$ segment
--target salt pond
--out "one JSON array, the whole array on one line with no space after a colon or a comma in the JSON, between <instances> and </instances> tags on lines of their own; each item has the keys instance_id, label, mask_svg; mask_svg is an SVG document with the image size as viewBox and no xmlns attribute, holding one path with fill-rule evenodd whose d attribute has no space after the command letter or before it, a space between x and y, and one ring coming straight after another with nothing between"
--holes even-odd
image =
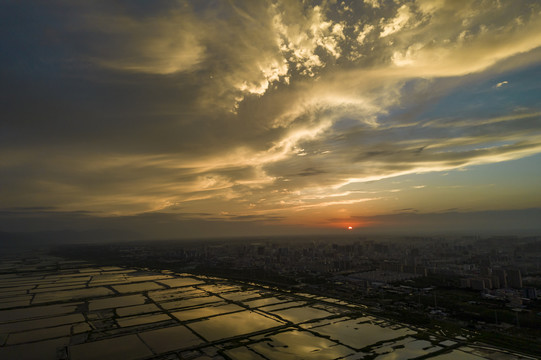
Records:
<instances>
[{"instance_id":1,"label":"salt pond","mask_svg":"<svg viewBox=\"0 0 541 360\"><path fill-rule=\"evenodd\" d=\"M58 291L53 291L42 293L36 294L32 302L34 304L50 302L70 300L90 298L111 295L115 294L110 289L103 287L97 287L95 288L86 288L74 290Z\"/></svg>"},{"instance_id":2,"label":"salt pond","mask_svg":"<svg viewBox=\"0 0 541 360\"><path fill-rule=\"evenodd\" d=\"M212 306L208 306L187 310L173 312L172 315L181 321L186 321L200 318L204 318L222 314L245 310L244 308L234 304L228 304L223 304Z\"/></svg>"},{"instance_id":3,"label":"salt pond","mask_svg":"<svg viewBox=\"0 0 541 360\"><path fill-rule=\"evenodd\" d=\"M171 320L171 317L167 314L163 314L159 313L161 314L140 315L128 317L120 318L116 320L120 327L125 327L146 324L153 323L163 321Z\"/></svg>"},{"instance_id":4,"label":"salt pond","mask_svg":"<svg viewBox=\"0 0 541 360\"><path fill-rule=\"evenodd\" d=\"M393 342L385 343L380 346L373 349L376 354L382 354L375 358L378 360L404 360L411 359L429 354L441 350L442 348L438 346L434 346L431 342L424 340L418 340L408 336L407 338Z\"/></svg>"},{"instance_id":5,"label":"salt pond","mask_svg":"<svg viewBox=\"0 0 541 360\"><path fill-rule=\"evenodd\" d=\"M162 289L165 288L161 285L157 283L153 282L142 282L140 283L129 284L123 285L113 285L112 287L117 291L120 293L130 293L147 291L152 290Z\"/></svg>"},{"instance_id":6,"label":"salt pond","mask_svg":"<svg viewBox=\"0 0 541 360\"><path fill-rule=\"evenodd\" d=\"M196 335L186 327L181 325L143 332L139 334L143 341L156 353L160 353L191 347L200 344L204 342L201 338Z\"/></svg>"},{"instance_id":7,"label":"salt pond","mask_svg":"<svg viewBox=\"0 0 541 360\"><path fill-rule=\"evenodd\" d=\"M192 323L186 325L208 341L213 341L251 333L283 325L283 323L269 318L257 313L250 311L244 311L235 313L223 315Z\"/></svg>"},{"instance_id":8,"label":"salt pond","mask_svg":"<svg viewBox=\"0 0 541 360\"><path fill-rule=\"evenodd\" d=\"M290 321L294 323L301 323L317 319L324 318L335 315L331 313L324 310L318 309L308 306L304 307L297 307L279 310L272 311L272 313L277 315L286 320Z\"/></svg>"},{"instance_id":9,"label":"salt pond","mask_svg":"<svg viewBox=\"0 0 541 360\"><path fill-rule=\"evenodd\" d=\"M216 296L203 296L205 297L189 298L184 300L180 300L168 302L161 303L160 305L165 309L169 310L183 308L196 306L206 304L210 304L218 302L223 302L223 299Z\"/></svg>"},{"instance_id":10,"label":"salt pond","mask_svg":"<svg viewBox=\"0 0 541 360\"><path fill-rule=\"evenodd\" d=\"M69 349L71 360L93 360L97 359L104 360L114 360L118 359L129 360L142 359L153 355L151 351L142 341L137 335L128 335L71 346Z\"/></svg>"},{"instance_id":11,"label":"salt pond","mask_svg":"<svg viewBox=\"0 0 541 360\"><path fill-rule=\"evenodd\" d=\"M246 305L252 308L255 308L268 305L272 305L289 301L290 299L281 298L273 297L269 297L267 298L263 298L254 300L244 301L242 302Z\"/></svg>"},{"instance_id":12,"label":"salt pond","mask_svg":"<svg viewBox=\"0 0 541 360\"><path fill-rule=\"evenodd\" d=\"M120 308L116 309L116 311L117 315L122 317L125 316L155 312L160 311L162 310L156 305L154 304L144 304L142 305L138 305Z\"/></svg>"},{"instance_id":13,"label":"salt pond","mask_svg":"<svg viewBox=\"0 0 541 360\"><path fill-rule=\"evenodd\" d=\"M69 314L71 315L58 316L49 318L37 319L32 320L15 322L15 323L0 324L0 333L16 332L37 329L56 326L66 324L71 324L85 321L84 315L80 314Z\"/></svg>"},{"instance_id":14,"label":"salt pond","mask_svg":"<svg viewBox=\"0 0 541 360\"><path fill-rule=\"evenodd\" d=\"M238 284L218 278L168 272L155 273L145 270L90 266L85 263L48 260L32 265L14 261L0 268L20 272L16 274L0 274L0 308L5 307L0 313L0 359L63 359L70 360L101 359L179 359L184 358L221 360L225 358L237 360L339 359L352 360L367 358L382 360L402 360L419 357L438 360L483 360L483 352L456 340L433 334L428 338L419 335L418 330L372 316L360 315L361 307L328 297L292 293L248 283ZM499 351L497 359L512 359Z\"/></svg>"},{"instance_id":15,"label":"salt pond","mask_svg":"<svg viewBox=\"0 0 541 360\"><path fill-rule=\"evenodd\" d=\"M481 360L486 358L482 357L462 351L458 350L454 350L450 353L444 354L431 358L433 360ZM505 355L498 358L502 359L506 359ZM506 358L508 359L512 359L514 358L508 357Z\"/></svg>"},{"instance_id":16,"label":"salt pond","mask_svg":"<svg viewBox=\"0 0 541 360\"><path fill-rule=\"evenodd\" d=\"M269 359L282 359L286 360L303 359L311 359L318 360L335 359L354 354L355 351L324 338L316 336L306 331L291 330L289 331L281 332L270 336L266 336L259 342L250 345L247 347L253 350Z\"/></svg>"},{"instance_id":17,"label":"salt pond","mask_svg":"<svg viewBox=\"0 0 541 360\"><path fill-rule=\"evenodd\" d=\"M193 278L187 278L189 277L185 278L177 278L164 280L160 280L159 283L166 285L166 286L174 288L175 287L181 287L200 284L204 284L204 282Z\"/></svg>"},{"instance_id":18,"label":"salt pond","mask_svg":"<svg viewBox=\"0 0 541 360\"><path fill-rule=\"evenodd\" d=\"M311 330L351 347L359 350L371 345L382 341L394 339L409 335L415 334L417 332L406 327L395 329L389 327L385 327L362 320L345 318L343 321L336 321L327 325L312 328Z\"/></svg>"},{"instance_id":19,"label":"salt pond","mask_svg":"<svg viewBox=\"0 0 541 360\"><path fill-rule=\"evenodd\" d=\"M89 300L89 311L111 308L115 308L129 306L144 304L146 299L143 295L139 294L124 296L119 296L100 299L94 300Z\"/></svg>"}]
</instances>

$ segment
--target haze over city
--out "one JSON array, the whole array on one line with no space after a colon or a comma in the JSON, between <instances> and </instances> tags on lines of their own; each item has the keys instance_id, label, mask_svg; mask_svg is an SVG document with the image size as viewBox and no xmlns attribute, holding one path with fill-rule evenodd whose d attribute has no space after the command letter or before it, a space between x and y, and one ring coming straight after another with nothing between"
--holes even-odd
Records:
<instances>
[{"instance_id":1,"label":"haze over city","mask_svg":"<svg viewBox=\"0 0 541 360\"><path fill-rule=\"evenodd\" d=\"M541 2L537 1L445 1L441 0L393 1L74 1L3 1L0 7L1 80L0 163L0 230L5 232L102 229L132 231L140 236L161 238L284 234L390 232L540 232L541 211Z\"/></svg>"}]
</instances>

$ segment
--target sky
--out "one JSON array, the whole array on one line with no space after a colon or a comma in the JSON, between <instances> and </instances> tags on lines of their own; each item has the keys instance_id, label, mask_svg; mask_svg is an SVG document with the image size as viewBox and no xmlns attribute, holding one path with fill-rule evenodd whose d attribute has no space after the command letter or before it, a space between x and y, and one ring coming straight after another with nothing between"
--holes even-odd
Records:
<instances>
[{"instance_id":1,"label":"sky","mask_svg":"<svg viewBox=\"0 0 541 360\"><path fill-rule=\"evenodd\" d=\"M5 0L0 4L0 228L1 232L65 230L120 229L157 237L187 237L331 233L454 231L528 231L541 233L541 3L536 0L363 0L354 1L230 0L80 0L21 1Z\"/></svg>"}]
</instances>

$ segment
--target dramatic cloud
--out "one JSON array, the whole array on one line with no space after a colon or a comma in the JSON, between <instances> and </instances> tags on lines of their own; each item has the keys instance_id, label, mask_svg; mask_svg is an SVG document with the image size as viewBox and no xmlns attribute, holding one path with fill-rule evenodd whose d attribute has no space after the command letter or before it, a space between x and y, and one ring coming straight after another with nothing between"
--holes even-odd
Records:
<instances>
[{"instance_id":1,"label":"dramatic cloud","mask_svg":"<svg viewBox=\"0 0 541 360\"><path fill-rule=\"evenodd\" d=\"M541 67L541 4L535 0L518 2L495 0L463 1L428 0L406 1L226 1L79 1L57 0L31 3L8 2L0 6L1 34L2 120L0 127L0 206L12 217L22 217L20 209L54 209L55 213L85 212L84 218L134 217L154 213L198 221L251 222L313 226L327 224L325 219L392 214L397 209L414 209L421 214L458 206L465 211L491 210L490 183L502 184L509 174L497 179L482 170L509 161L521 164L515 184L540 174L532 171L541 153L541 103L538 96ZM464 199L476 192L481 195L474 204L452 199L450 188L439 187L434 174L473 170L488 186L463 186ZM541 207L538 196L524 202L504 193L496 195L509 209ZM431 203L413 195L431 190ZM527 191L539 193L539 186L527 180ZM518 194L510 184L509 193Z\"/></svg>"}]
</instances>

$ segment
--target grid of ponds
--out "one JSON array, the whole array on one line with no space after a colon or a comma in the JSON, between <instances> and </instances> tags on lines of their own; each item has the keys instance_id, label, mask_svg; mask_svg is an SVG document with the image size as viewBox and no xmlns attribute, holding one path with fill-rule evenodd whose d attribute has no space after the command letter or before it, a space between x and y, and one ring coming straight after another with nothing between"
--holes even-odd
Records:
<instances>
[{"instance_id":1,"label":"grid of ponds","mask_svg":"<svg viewBox=\"0 0 541 360\"><path fill-rule=\"evenodd\" d=\"M473 347L466 341L425 334L422 330L395 323L366 314L362 307L332 298L290 292L254 284L239 284L220 278L115 267L98 267L84 262L70 261L49 257L43 257L30 263L22 258L3 259L0 266L0 359L71 359L75 360L96 359L227 359L231 360L308 359L357 359L400 360L417 358L439 360L468 359L517 359L516 355Z\"/></svg>"}]
</instances>

